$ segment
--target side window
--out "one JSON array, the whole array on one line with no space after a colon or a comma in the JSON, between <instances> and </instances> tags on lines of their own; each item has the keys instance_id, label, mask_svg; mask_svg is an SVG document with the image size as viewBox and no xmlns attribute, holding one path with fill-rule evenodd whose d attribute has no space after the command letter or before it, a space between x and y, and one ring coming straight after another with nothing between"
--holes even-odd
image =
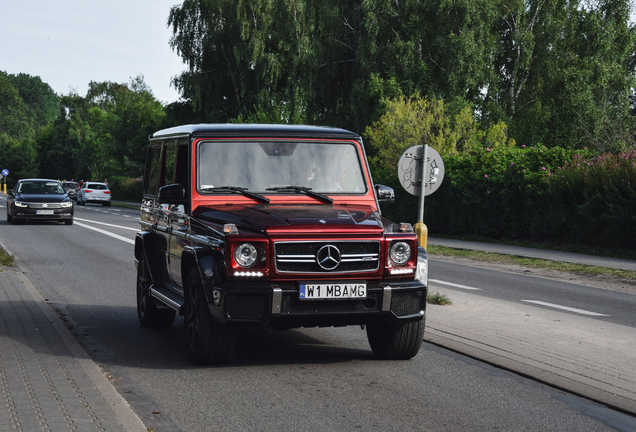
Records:
<instances>
[{"instance_id":1,"label":"side window","mask_svg":"<svg viewBox=\"0 0 636 432\"><path fill-rule=\"evenodd\" d=\"M188 150L189 146L189 142L183 140L178 143L177 150L177 164L175 174L175 183L179 183L187 187L190 173L189 169Z\"/></svg>"},{"instance_id":2,"label":"side window","mask_svg":"<svg viewBox=\"0 0 636 432\"><path fill-rule=\"evenodd\" d=\"M144 196L148 195L155 196L157 193L160 185L161 167L161 145L154 145L149 148L148 152L147 165L146 180L144 183Z\"/></svg>"},{"instance_id":3,"label":"side window","mask_svg":"<svg viewBox=\"0 0 636 432\"><path fill-rule=\"evenodd\" d=\"M164 180L162 186L169 185L175 183L175 178L177 158L177 147L176 142L170 142L165 144L165 167Z\"/></svg>"}]
</instances>

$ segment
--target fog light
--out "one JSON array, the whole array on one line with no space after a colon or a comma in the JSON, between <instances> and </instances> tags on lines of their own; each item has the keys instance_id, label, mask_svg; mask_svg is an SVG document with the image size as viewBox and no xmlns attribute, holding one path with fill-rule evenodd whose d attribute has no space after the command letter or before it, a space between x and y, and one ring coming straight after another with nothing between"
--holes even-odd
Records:
<instances>
[{"instance_id":1,"label":"fog light","mask_svg":"<svg viewBox=\"0 0 636 432\"><path fill-rule=\"evenodd\" d=\"M214 290L213 291L213 300L214 304L218 306L220 302L221 298L221 291L216 289Z\"/></svg>"}]
</instances>

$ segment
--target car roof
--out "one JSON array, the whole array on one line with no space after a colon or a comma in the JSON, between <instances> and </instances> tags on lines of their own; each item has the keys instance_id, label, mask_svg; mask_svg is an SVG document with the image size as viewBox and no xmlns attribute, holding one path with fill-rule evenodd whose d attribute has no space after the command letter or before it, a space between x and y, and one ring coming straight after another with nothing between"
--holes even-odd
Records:
<instances>
[{"instance_id":1,"label":"car roof","mask_svg":"<svg viewBox=\"0 0 636 432\"><path fill-rule=\"evenodd\" d=\"M84 183L84 187L85 186L89 184L95 184L108 186L105 184L107 183L99 182L88 181Z\"/></svg>"},{"instance_id":2,"label":"car roof","mask_svg":"<svg viewBox=\"0 0 636 432\"><path fill-rule=\"evenodd\" d=\"M26 179L20 179L19 182L31 181L50 182L56 182L60 183L59 180L54 179L36 178L30 178Z\"/></svg>"},{"instance_id":3,"label":"car roof","mask_svg":"<svg viewBox=\"0 0 636 432\"><path fill-rule=\"evenodd\" d=\"M360 136L353 132L338 128L323 126L299 125L263 124L229 124L193 124L174 127L158 131L150 135L150 139L170 138L186 136L199 137L253 137L301 138L348 139L360 140Z\"/></svg>"}]
</instances>

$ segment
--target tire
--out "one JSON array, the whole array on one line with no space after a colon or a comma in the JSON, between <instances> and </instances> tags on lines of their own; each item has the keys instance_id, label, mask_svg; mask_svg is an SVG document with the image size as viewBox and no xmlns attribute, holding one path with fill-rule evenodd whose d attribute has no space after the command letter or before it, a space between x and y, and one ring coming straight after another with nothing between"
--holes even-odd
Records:
<instances>
[{"instance_id":1,"label":"tire","mask_svg":"<svg viewBox=\"0 0 636 432\"><path fill-rule=\"evenodd\" d=\"M105 203L102 203L102 205L103 207L108 205L106 204L108 203L103 202Z\"/></svg>"},{"instance_id":2,"label":"tire","mask_svg":"<svg viewBox=\"0 0 636 432\"><path fill-rule=\"evenodd\" d=\"M394 324L386 322L373 324L367 326L367 336L372 350L377 357L387 360L406 360L412 358L419 352L423 338L425 326L425 321L423 319L418 321Z\"/></svg>"},{"instance_id":3,"label":"tire","mask_svg":"<svg viewBox=\"0 0 636 432\"><path fill-rule=\"evenodd\" d=\"M111 207L111 202L108 202L107 205L107 207Z\"/></svg>"},{"instance_id":4,"label":"tire","mask_svg":"<svg viewBox=\"0 0 636 432\"><path fill-rule=\"evenodd\" d=\"M137 269L137 285L136 289L137 295L137 310L139 322L143 327L154 328L160 328L169 327L174 322L176 311L172 309L158 309L153 298L149 294L150 280L150 275L148 265L143 257L139 263Z\"/></svg>"},{"instance_id":5,"label":"tire","mask_svg":"<svg viewBox=\"0 0 636 432\"><path fill-rule=\"evenodd\" d=\"M185 324L187 336L189 357L192 362L199 365L220 364L230 361L234 354L236 342L236 329L227 325L215 323L210 313L199 273L197 268L193 268L189 273L185 289Z\"/></svg>"},{"instance_id":6,"label":"tire","mask_svg":"<svg viewBox=\"0 0 636 432\"><path fill-rule=\"evenodd\" d=\"M64 220L65 225L73 225L73 219L66 219L68 220Z\"/></svg>"},{"instance_id":7,"label":"tire","mask_svg":"<svg viewBox=\"0 0 636 432\"><path fill-rule=\"evenodd\" d=\"M12 223L12 219L13 219L11 215L9 213L7 209L7 222Z\"/></svg>"}]
</instances>

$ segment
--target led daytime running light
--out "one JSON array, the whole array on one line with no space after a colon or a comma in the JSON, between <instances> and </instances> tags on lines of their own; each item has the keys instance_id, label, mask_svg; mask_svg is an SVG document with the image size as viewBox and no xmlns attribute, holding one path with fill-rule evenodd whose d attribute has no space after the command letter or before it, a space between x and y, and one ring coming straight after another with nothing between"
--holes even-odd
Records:
<instances>
[{"instance_id":1,"label":"led daytime running light","mask_svg":"<svg viewBox=\"0 0 636 432\"><path fill-rule=\"evenodd\" d=\"M242 271L238 271L240 272L235 272L234 275L236 277L261 277L265 274L263 272L257 271L250 272Z\"/></svg>"},{"instance_id":2,"label":"led daytime running light","mask_svg":"<svg viewBox=\"0 0 636 432\"><path fill-rule=\"evenodd\" d=\"M390 272L392 275L405 274L410 274L414 272L412 268L401 268L397 269L391 269Z\"/></svg>"}]
</instances>

